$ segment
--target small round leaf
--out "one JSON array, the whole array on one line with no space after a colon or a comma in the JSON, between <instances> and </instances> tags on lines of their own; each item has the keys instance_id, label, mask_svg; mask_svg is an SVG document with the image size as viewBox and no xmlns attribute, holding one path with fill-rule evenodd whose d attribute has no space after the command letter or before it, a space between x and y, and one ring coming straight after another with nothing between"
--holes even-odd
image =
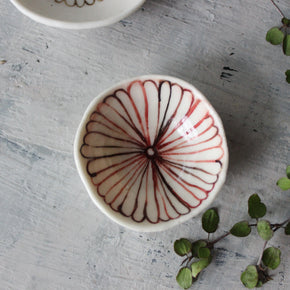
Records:
<instances>
[{"instance_id":1,"label":"small round leaf","mask_svg":"<svg viewBox=\"0 0 290 290\"><path fill-rule=\"evenodd\" d=\"M287 177L283 177L281 178L277 181L277 185L283 190L285 191L286 190L290 189L290 179L287 178Z\"/></svg>"},{"instance_id":2,"label":"small round leaf","mask_svg":"<svg viewBox=\"0 0 290 290\"><path fill-rule=\"evenodd\" d=\"M281 44L283 41L284 37L284 33L277 27L273 27L267 32L266 36L266 40L272 44L275 45Z\"/></svg>"},{"instance_id":3,"label":"small round leaf","mask_svg":"<svg viewBox=\"0 0 290 290\"><path fill-rule=\"evenodd\" d=\"M248 289L255 288L258 283L258 274L256 266L251 265L246 268L246 269L241 275L241 280L245 287L250 288Z\"/></svg>"},{"instance_id":4,"label":"small round leaf","mask_svg":"<svg viewBox=\"0 0 290 290\"><path fill-rule=\"evenodd\" d=\"M245 237L249 235L251 231L251 227L249 225L247 221L242 221L235 224L230 231L231 234L238 237Z\"/></svg>"},{"instance_id":5,"label":"small round leaf","mask_svg":"<svg viewBox=\"0 0 290 290\"><path fill-rule=\"evenodd\" d=\"M265 266L266 266L269 268L274 270L275 269L279 266L280 262L281 251L278 248L270 247L263 251L263 253L262 260Z\"/></svg>"},{"instance_id":6,"label":"small round leaf","mask_svg":"<svg viewBox=\"0 0 290 290\"><path fill-rule=\"evenodd\" d=\"M217 229L219 221L219 216L216 210L212 208L212 209L207 210L203 215L202 218L202 226L204 230L208 233L214 233Z\"/></svg>"},{"instance_id":7,"label":"small round leaf","mask_svg":"<svg viewBox=\"0 0 290 290\"><path fill-rule=\"evenodd\" d=\"M192 283L192 274L190 269L185 267L183 268L181 268L176 277L176 280L180 287L184 289L187 289L191 287Z\"/></svg>"},{"instance_id":8,"label":"small round leaf","mask_svg":"<svg viewBox=\"0 0 290 290\"><path fill-rule=\"evenodd\" d=\"M208 258L210 255L211 254L209 248L204 247L200 247L198 251L198 257L201 258Z\"/></svg>"},{"instance_id":9,"label":"small round leaf","mask_svg":"<svg viewBox=\"0 0 290 290\"><path fill-rule=\"evenodd\" d=\"M290 70L288 70L285 72L286 78L286 80L289 84L290 82ZM290 180L290 166L288 166L287 169L289 168L289 171L287 171L287 175Z\"/></svg>"},{"instance_id":10,"label":"small round leaf","mask_svg":"<svg viewBox=\"0 0 290 290\"><path fill-rule=\"evenodd\" d=\"M204 247L208 246L207 245L207 243L203 240L199 240L195 242L192 245L192 256L197 257L198 257L199 248Z\"/></svg>"},{"instance_id":11,"label":"small round leaf","mask_svg":"<svg viewBox=\"0 0 290 290\"><path fill-rule=\"evenodd\" d=\"M285 228L285 233L286 235L290 235L290 222L288 222Z\"/></svg>"},{"instance_id":12,"label":"small round leaf","mask_svg":"<svg viewBox=\"0 0 290 290\"><path fill-rule=\"evenodd\" d=\"M283 43L283 49L284 53L286 56L290 56L290 35L286 35L284 38Z\"/></svg>"},{"instance_id":13,"label":"small round leaf","mask_svg":"<svg viewBox=\"0 0 290 290\"><path fill-rule=\"evenodd\" d=\"M179 256L183 256L187 254L191 251L191 242L186 239L182 238L180 239L175 241L174 244L174 249L175 253L179 255Z\"/></svg>"},{"instance_id":14,"label":"small round leaf","mask_svg":"<svg viewBox=\"0 0 290 290\"><path fill-rule=\"evenodd\" d=\"M211 263L212 258L210 255L209 257L204 259L200 259L200 260L191 264L192 274L193 277L196 278L200 272L204 269Z\"/></svg>"},{"instance_id":15,"label":"small round leaf","mask_svg":"<svg viewBox=\"0 0 290 290\"><path fill-rule=\"evenodd\" d=\"M257 230L260 237L266 241L270 240L274 234L272 228L271 230L271 226L269 222L265 220L259 220L257 224Z\"/></svg>"},{"instance_id":16,"label":"small round leaf","mask_svg":"<svg viewBox=\"0 0 290 290\"><path fill-rule=\"evenodd\" d=\"M257 193L250 196L250 197L248 200L248 212L250 216L251 217L256 219L259 218L263 217L266 213L267 210L265 204L261 202L261 200Z\"/></svg>"}]
</instances>

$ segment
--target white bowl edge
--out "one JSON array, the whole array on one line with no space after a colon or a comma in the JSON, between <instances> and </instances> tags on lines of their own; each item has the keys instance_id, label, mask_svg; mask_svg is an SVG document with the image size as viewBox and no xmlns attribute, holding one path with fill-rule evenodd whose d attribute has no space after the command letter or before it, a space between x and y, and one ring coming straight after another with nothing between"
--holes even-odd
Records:
<instances>
[{"instance_id":1,"label":"white bowl edge","mask_svg":"<svg viewBox=\"0 0 290 290\"><path fill-rule=\"evenodd\" d=\"M191 84L178 78L170 76L153 74L151 75L144 75L124 80L112 86L95 97L91 102L84 113L76 134L74 142L74 157L77 169L80 176L90 197L96 206L107 216L118 224L135 231L142 232L155 232L167 230L188 220L198 215L211 204L218 194L225 182L228 168L229 158L227 142L222 122L218 114L204 95ZM184 87L191 89L193 93L206 102L218 126L224 142L223 148L225 149L223 160L223 168L219 176L218 182L208 198L203 201L200 205L189 213L172 220L155 224L147 222L138 223L132 220L128 217L124 217L119 213L115 212L109 207L103 204L103 200L94 190L95 188L85 175L83 171L81 163L79 149L82 144L83 140L81 137L85 126L91 114L99 100L121 86L138 79L141 80L151 79L156 80L166 80L177 83Z\"/></svg>"},{"instance_id":2,"label":"white bowl edge","mask_svg":"<svg viewBox=\"0 0 290 290\"><path fill-rule=\"evenodd\" d=\"M73 22L56 20L51 18L40 15L28 9L23 5L22 6L21 1L17 0L9 0L21 13L35 21L42 24L53 27L57 28L72 29L78 30L79 29L88 29L102 27L106 26L111 25L125 18L137 10L143 5L146 0L142 0L129 10L117 16L111 17L105 20L101 20L81 22Z\"/></svg>"}]
</instances>

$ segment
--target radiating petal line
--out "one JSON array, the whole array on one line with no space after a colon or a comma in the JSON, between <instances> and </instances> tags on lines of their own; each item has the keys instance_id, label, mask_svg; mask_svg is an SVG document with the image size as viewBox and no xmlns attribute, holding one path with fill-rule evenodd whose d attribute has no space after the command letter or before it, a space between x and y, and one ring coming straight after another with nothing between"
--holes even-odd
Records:
<instances>
[{"instance_id":1,"label":"radiating petal line","mask_svg":"<svg viewBox=\"0 0 290 290\"><path fill-rule=\"evenodd\" d=\"M215 174L216 173L212 173L203 169L199 167L197 167L197 166L201 165L197 163L194 167L178 163L167 159L163 159L162 162L166 162L173 165L179 166L183 168L185 168L197 170L213 176L217 175L221 172L219 170L219 172ZM219 164L220 169L221 171L221 162L219 161L214 161L214 163Z\"/></svg>"},{"instance_id":2,"label":"radiating petal line","mask_svg":"<svg viewBox=\"0 0 290 290\"><path fill-rule=\"evenodd\" d=\"M142 120L140 113L133 99L131 94L131 90L134 84L136 84L136 83L142 86L142 82L140 81L133 81L128 87L127 89L129 98L130 100L136 115L139 123L140 124L143 135L146 140L147 143L148 141L145 137L146 135ZM148 146L148 143L147 144Z\"/></svg>"},{"instance_id":3,"label":"radiating petal line","mask_svg":"<svg viewBox=\"0 0 290 290\"><path fill-rule=\"evenodd\" d=\"M134 124L128 112L128 111L121 100L118 97L110 96L106 98L105 97L104 103L112 109L119 117L123 119L126 124L133 130L140 139L141 140L134 138L136 140L141 144L146 145L146 141L143 135L142 134ZM114 98L115 101L116 99L121 106L127 116L129 120L129 121L122 115L120 111L119 111L108 102L112 99L109 98ZM133 138L134 137L128 134L131 138ZM117 93L119 92L118 90Z\"/></svg>"},{"instance_id":4,"label":"radiating petal line","mask_svg":"<svg viewBox=\"0 0 290 290\"><path fill-rule=\"evenodd\" d=\"M151 145L151 140L149 130L149 113L148 102L148 98L144 85L144 83L141 83L140 85L142 89L145 105L145 116L146 132L146 136L147 144L150 145Z\"/></svg>"},{"instance_id":5,"label":"radiating petal line","mask_svg":"<svg viewBox=\"0 0 290 290\"><path fill-rule=\"evenodd\" d=\"M119 125L111 120L112 119L107 118L109 117L103 114L104 113L99 112L99 114L103 116L107 121L117 128L131 139L132 139L138 142L138 140L137 140L127 133L127 131ZM100 103L102 104L97 105L101 107L101 105L107 105L104 103ZM98 108L99 110L101 109L99 108Z\"/></svg>"},{"instance_id":6,"label":"radiating petal line","mask_svg":"<svg viewBox=\"0 0 290 290\"><path fill-rule=\"evenodd\" d=\"M119 192L115 194L115 196L109 204L113 204L117 199L124 191L129 184L134 182L139 175L142 171L143 168L144 170L144 166L143 166L146 162L146 160L145 159L138 163L133 167L132 166L132 170L128 172L128 174L124 176L122 180L129 176L134 178L128 178L128 179L122 187ZM128 193L133 184L131 184L129 188L127 189L127 193L124 197L123 200L125 199Z\"/></svg>"},{"instance_id":7,"label":"radiating petal line","mask_svg":"<svg viewBox=\"0 0 290 290\"><path fill-rule=\"evenodd\" d=\"M101 129L108 130L114 134L116 135L120 135L121 132L117 130L115 129L117 128L113 128L102 122L93 120L90 120L87 124L86 129L87 133L92 133L101 131L99 130ZM138 146L143 146L143 143L133 138L129 135L129 137L127 133L128 139L128 141ZM124 133L122 132L123 137L124 137ZM100 114L99 116L101 116Z\"/></svg>"},{"instance_id":8,"label":"radiating petal line","mask_svg":"<svg viewBox=\"0 0 290 290\"><path fill-rule=\"evenodd\" d=\"M160 154L163 154L165 152L169 152L173 150L177 150L181 148L186 148L191 146L195 146L199 144L205 143L205 142L209 141L218 136L221 138L219 134L218 135L218 131L217 127L213 126L209 127L211 128L208 128L202 132L197 135L187 139L185 138L183 138L187 140L178 143L176 144L172 143L174 144L167 143L167 146L165 146L159 149ZM214 129L213 133L209 131L212 130ZM167 147L170 146L172 147Z\"/></svg>"},{"instance_id":9,"label":"radiating petal line","mask_svg":"<svg viewBox=\"0 0 290 290\"><path fill-rule=\"evenodd\" d=\"M127 185L128 187L127 192L124 197L123 200L123 201L118 208L124 215L129 217L130 216L131 216L133 211L132 209L130 214L129 214L125 212L126 202L127 200L127 203L130 202L130 198L133 198L129 195L132 193L132 189L136 184L137 181L146 168L146 166L142 166L144 167L139 167L139 168L134 174L134 176L135 178L131 180L131 185L128 181Z\"/></svg>"},{"instance_id":10,"label":"radiating petal line","mask_svg":"<svg viewBox=\"0 0 290 290\"><path fill-rule=\"evenodd\" d=\"M200 191L197 189L195 189L194 192L190 190L181 182L175 182L177 181L174 177L170 175L170 173L160 166L160 170L162 174L166 180L167 184L171 186L178 195L178 196L183 204L188 206L191 209L197 207L201 202L203 198L204 196L205 198L205 193L201 191L195 195L195 191ZM200 199L199 196L203 196Z\"/></svg>"},{"instance_id":11,"label":"radiating petal line","mask_svg":"<svg viewBox=\"0 0 290 290\"><path fill-rule=\"evenodd\" d=\"M132 162L136 162L145 157L143 155L138 153L139 154L135 154L135 156L127 158L127 159L121 161L116 163L110 164L108 166L101 169L92 173L91 172L90 168L89 170L90 165L94 162L99 162L99 160L92 159L87 162L87 170L88 174L92 177L94 177L98 174L110 169L111 169L120 165L125 164L132 161Z\"/></svg>"},{"instance_id":12,"label":"radiating petal line","mask_svg":"<svg viewBox=\"0 0 290 290\"><path fill-rule=\"evenodd\" d=\"M172 130L171 132L166 135L164 133L162 140L161 138L160 143L164 142L167 139L179 128L184 124L184 123L190 116L194 111L201 101L199 100L198 99L192 107L192 103L186 114L178 123ZM194 101L193 99L192 102Z\"/></svg>"},{"instance_id":13,"label":"radiating petal line","mask_svg":"<svg viewBox=\"0 0 290 290\"><path fill-rule=\"evenodd\" d=\"M183 149L190 148L190 147L193 148L202 144L204 144L213 140L216 138L218 138L220 140L217 145L218 146L222 145L222 139L218 133L216 132L215 134L207 139L201 141L193 144L183 145L183 146L180 144L175 147L169 148L166 150L160 152L162 156L165 154L170 153L171 151ZM188 140L191 141L193 140ZM186 141L185 144L187 143ZM187 154L189 154L188 152Z\"/></svg>"},{"instance_id":14,"label":"radiating petal line","mask_svg":"<svg viewBox=\"0 0 290 290\"><path fill-rule=\"evenodd\" d=\"M141 204L142 200L140 198L140 191L142 187L144 181L144 177L147 171L149 163L149 161L148 161L141 178L141 180L138 188L137 195L135 203L135 208L131 216L133 220L137 222L141 222L145 220L146 216L145 218L144 203L143 205ZM143 208L143 211L141 213L143 212L143 217L142 217L138 219L136 218L139 217L134 215L136 214L137 216L138 211L141 211L139 210ZM141 205L140 207L137 205Z\"/></svg>"},{"instance_id":15,"label":"radiating petal line","mask_svg":"<svg viewBox=\"0 0 290 290\"><path fill-rule=\"evenodd\" d=\"M108 175L107 177L103 178L101 182L95 182L93 179L93 184L97 186L101 184L112 177L113 176L121 171L125 168L128 168L130 165L135 164L135 166L141 164L147 160L142 156L137 156L140 158L135 159L132 161L128 163L122 163L123 166L117 169ZM115 167L117 167L117 165L115 165L108 168L97 173L91 174L91 177L95 177L99 174L103 173L106 171ZM134 168L136 167L132 167L132 171ZM139 161L141 162L138 162Z\"/></svg>"},{"instance_id":16,"label":"radiating petal line","mask_svg":"<svg viewBox=\"0 0 290 290\"><path fill-rule=\"evenodd\" d=\"M170 185L167 181L166 179L161 172L159 166L156 167L156 168L158 172L158 174L163 183L178 201L183 205L189 208L191 208L190 204L181 198L178 194Z\"/></svg>"},{"instance_id":17,"label":"radiating petal line","mask_svg":"<svg viewBox=\"0 0 290 290\"><path fill-rule=\"evenodd\" d=\"M199 150L196 150L188 152L189 151L183 152L166 152L162 153L163 158L167 158L164 156L171 156L180 155L178 156L183 155L190 155L199 154L199 153L214 149L219 148L220 148L220 144L212 147L211 147Z\"/></svg>"},{"instance_id":18,"label":"radiating petal line","mask_svg":"<svg viewBox=\"0 0 290 290\"><path fill-rule=\"evenodd\" d=\"M136 144L138 146L143 146L142 142L141 142L132 136L128 134L126 130L120 131L122 130L118 130L117 126L112 122L110 122L112 126L116 127L114 128L112 128L109 126L108 125L104 126L102 122L94 121L90 121L91 126L93 126L93 123L99 124L99 130L101 129L106 130L106 128L111 132L112 136L108 135L108 133L105 135L113 138L115 135L117 139L120 134L123 138L120 139L124 140L126 140L130 141L132 144ZM89 133L96 132L96 129L91 130L90 128L88 131ZM105 117L100 114L98 115L103 117ZM125 139L124 139L124 137L128 137ZM107 118L104 119L108 120ZM103 133L105 134L104 131Z\"/></svg>"},{"instance_id":19,"label":"radiating petal line","mask_svg":"<svg viewBox=\"0 0 290 290\"><path fill-rule=\"evenodd\" d=\"M182 106L181 106L187 96L185 98L185 93L188 93L189 91L180 87L179 85L175 84L173 84L171 88L171 94L173 86L174 88L177 87L181 89L181 93L180 98L177 104L175 109L167 120L166 124L164 126L162 123L163 129L162 127L157 141L156 143L158 147L160 144L164 142L163 140L161 141L168 132L173 120L177 117L179 110L182 110ZM190 108L194 102L195 98L193 94L190 91L191 101L185 106Z\"/></svg>"},{"instance_id":20,"label":"radiating petal line","mask_svg":"<svg viewBox=\"0 0 290 290\"><path fill-rule=\"evenodd\" d=\"M148 102L148 112L150 112L150 119L146 124L149 136L149 143L152 147L154 142L154 141L157 137L158 131L158 127L160 115L160 104L158 96L158 87L156 83L151 80L147 80L143 82L143 84ZM148 95L149 93L150 97Z\"/></svg>"},{"instance_id":21,"label":"radiating petal line","mask_svg":"<svg viewBox=\"0 0 290 290\"><path fill-rule=\"evenodd\" d=\"M159 128L157 138L156 138L154 143L153 146L155 146L157 145L159 141L162 136L163 132L163 130L166 130L166 126L164 126L164 124L167 114L171 99L171 96L172 90L170 82L166 81L161 81L159 85L159 89L158 94L159 103L161 103L162 102L161 95L162 86L166 83L169 84L170 88L169 94L168 101L166 105L165 111L162 119L161 124ZM182 98L181 97L179 102L180 103ZM166 125L169 126L169 124ZM160 110L159 113L160 115ZM170 117L169 120L171 119Z\"/></svg>"},{"instance_id":22,"label":"radiating petal line","mask_svg":"<svg viewBox=\"0 0 290 290\"><path fill-rule=\"evenodd\" d=\"M152 223L156 223L159 221L159 217L160 211L156 196L156 189L154 180L153 175L154 177L154 168L152 162L150 162L146 173L146 195L145 212L145 216L147 216L147 219Z\"/></svg>"},{"instance_id":23,"label":"radiating petal line","mask_svg":"<svg viewBox=\"0 0 290 290\"><path fill-rule=\"evenodd\" d=\"M116 90L105 98L97 106L86 125L86 131L83 136L83 143L80 148L80 153L86 160L86 169L92 183L96 188L96 193L103 198L104 202L114 210L138 223L145 221L154 224L175 219L190 212L192 208L198 207L214 188L217 181L223 165L221 161L224 155L223 140L206 104L200 99L195 97L193 92L167 80L154 81L149 79L132 81L125 89L121 88Z\"/></svg>"},{"instance_id":24,"label":"radiating petal line","mask_svg":"<svg viewBox=\"0 0 290 290\"><path fill-rule=\"evenodd\" d=\"M115 137L104 133L103 132L93 131L89 131L84 137L83 143L94 148L99 148L100 146L104 148L109 147L129 148L134 149L139 149L140 151L140 146L134 142L126 139L120 138ZM107 141L103 146L99 145L91 145L89 141L88 140L89 137L92 137L93 133L95 135L101 135L98 137L104 137L107 139L108 139ZM117 144L115 145L109 145L108 142L108 140L111 142L113 143L113 142ZM121 145L122 143L126 143L122 146ZM136 146L129 146L130 144Z\"/></svg>"},{"instance_id":25,"label":"radiating petal line","mask_svg":"<svg viewBox=\"0 0 290 290\"><path fill-rule=\"evenodd\" d=\"M191 187L198 189L202 191L203 191L207 196L209 192L212 191L213 187L214 187L214 183L207 183L207 184L212 186L211 189L205 189L200 186L198 186L192 183L190 183L183 178L171 169L168 165L164 164L160 166L163 167L168 173L170 172L172 177L172 175L174 175L176 179L181 181L185 184ZM188 171L185 171L183 172L191 175ZM201 198L197 197L195 198L199 199Z\"/></svg>"},{"instance_id":26,"label":"radiating petal line","mask_svg":"<svg viewBox=\"0 0 290 290\"><path fill-rule=\"evenodd\" d=\"M119 90L118 89L115 93L115 97L119 99L119 105L121 102L121 106L123 110L125 113L124 117L128 119L134 128L136 128L136 132L140 138L144 143L147 147L147 142L142 131L141 123L139 121L135 111L134 112L134 107L132 107L132 101L131 97L128 92L123 89ZM131 107L131 111L130 109Z\"/></svg>"},{"instance_id":27,"label":"radiating petal line","mask_svg":"<svg viewBox=\"0 0 290 290\"><path fill-rule=\"evenodd\" d=\"M183 166L179 165L173 164L170 162L164 162L164 167L165 165L168 169L169 167L169 166L177 169L181 171L182 172L186 173L199 180L207 184L212 184L216 183L218 176L214 174L209 173L202 170L205 174L207 174L211 176L215 176L217 178L214 181L210 182L207 181L201 177L197 175L192 173L188 170L187 169L199 170L202 171L199 169L193 168L189 168L185 169Z\"/></svg>"},{"instance_id":28,"label":"radiating petal line","mask_svg":"<svg viewBox=\"0 0 290 290\"><path fill-rule=\"evenodd\" d=\"M158 173L157 177L162 188L164 196L161 194L161 190L160 189L160 194L164 203L165 212L169 218L173 218L173 217L169 215L169 210L166 205L165 201L165 197L166 198L169 204L179 216L182 214L184 214L184 211L183 213L177 210L176 206L174 205L172 200L167 193L165 187L166 185L162 179L162 178L158 169L157 165L155 164L157 174ZM186 206L176 197L174 192L170 192L172 191L167 187L167 188L174 198L177 199L180 204L182 204L182 206L187 208L187 214L189 211L189 207Z\"/></svg>"},{"instance_id":29,"label":"radiating petal line","mask_svg":"<svg viewBox=\"0 0 290 290\"><path fill-rule=\"evenodd\" d=\"M134 173L134 169L135 170L138 168L143 166L144 162L143 162L140 164L138 163L133 166L131 170L126 173L116 181L111 186L102 196L105 196L115 187L130 174ZM97 185L98 191L100 194L100 186L114 175L110 175L110 176L101 182ZM121 169L117 171L116 170L115 174L121 172ZM123 170L124 168L124 167L122 168ZM124 166L126 167L128 166Z\"/></svg>"},{"instance_id":30,"label":"radiating petal line","mask_svg":"<svg viewBox=\"0 0 290 290\"><path fill-rule=\"evenodd\" d=\"M176 173L171 170L164 165L162 164L160 164L160 167L176 182L183 188L191 195L197 200L201 200L197 195L196 197L195 193L188 189L184 184L185 184L200 190L207 194L207 191L197 186L187 183L184 179L177 175L176 174Z\"/></svg>"},{"instance_id":31,"label":"radiating petal line","mask_svg":"<svg viewBox=\"0 0 290 290\"><path fill-rule=\"evenodd\" d=\"M184 154L190 157L193 155L195 155L198 153L203 153L206 151L217 149L220 149L221 153L219 156L213 159L202 159L198 160L198 159L191 160L187 158L188 159L179 159L172 157L174 156L178 156L185 155L183 154L176 153L176 154L171 153L170 156L166 156L166 160L169 160L177 162L182 162L186 164L187 162L192 163L202 163L200 162L214 163L222 159L224 155L224 150L220 147L212 147L214 148L209 148L202 150L201 150L198 152L192 152L191 154Z\"/></svg>"},{"instance_id":32,"label":"radiating petal line","mask_svg":"<svg viewBox=\"0 0 290 290\"><path fill-rule=\"evenodd\" d=\"M188 135L192 134L193 136L190 138L188 138L188 136L181 135L174 139L170 141L162 143L159 145L158 149L161 150L168 146L173 146L172 148L176 148L174 146L178 146L189 142L200 137L204 134L209 130L211 129L214 122L211 116L207 116L209 117L203 119L202 122L200 122L192 127L187 131ZM209 125L203 130L204 131L198 132L202 126L203 127L205 122L207 122L207 120L212 120L212 123L207 124ZM176 142L180 140L184 140L179 143L174 145L175 141Z\"/></svg>"}]
</instances>

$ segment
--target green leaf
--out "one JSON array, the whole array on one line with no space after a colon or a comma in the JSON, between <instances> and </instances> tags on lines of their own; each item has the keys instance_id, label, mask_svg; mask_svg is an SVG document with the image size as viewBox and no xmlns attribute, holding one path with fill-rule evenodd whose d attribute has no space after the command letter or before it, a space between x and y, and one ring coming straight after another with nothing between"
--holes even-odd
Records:
<instances>
[{"instance_id":1,"label":"green leaf","mask_svg":"<svg viewBox=\"0 0 290 290\"><path fill-rule=\"evenodd\" d=\"M266 213L267 210L265 204L261 202L261 200L257 193L250 196L250 197L248 200L248 212L250 216L251 217L256 219L259 218L263 217Z\"/></svg>"},{"instance_id":2,"label":"green leaf","mask_svg":"<svg viewBox=\"0 0 290 290\"><path fill-rule=\"evenodd\" d=\"M207 243L203 240L199 240L195 242L192 245L192 256L197 257L198 257L198 253L200 248L202 247L206 247L207 245Z\"/></svg>"},{"instance_id":3,"label":"green leaf","mask_svg":"<svg viewBox=\"0 0 290 290\"><path fill-rule=\"evenodd\" d=\"M198 251L198 257L201 258L208 258L210 255L211 254L209 248L204 247L200 247Z\"/></svg>"},{"instance_id":4,"label":"green leaf","mask_svg":"<svg viewBox=\"0 0 290 290\"><path fill-rule=\"evenodd\" d=\"M285 191L286 190L290 189L290 179L287 178L287 177L283 177L281 178L277 181L277 185L283 190Z\"/></svg>"},{"instance_id":5,"label":"green leaf","mask_svg":"<svg viewBox=\"0 0 290 290\"><path fill-rule=\"evenodd\" d=\"M250 265L246 268L246 269L241 275L241 280L245 287L250 288L248 289L255 288L258 283L258 274L256 266Z\"/></svg>"},{"instance_id":6,"label":"green leaf","mask_svg":"<svg viewBox=\"0 0 290 290\"><path fill-rule=\"evenodd\" d=\"M290 82L290 70L287 70L285 73L286 76L286 80L289 84ZM290 178L290 172L287 174L288 178ZM288 165L287 169L289 167Z\"/></svg>"},{"instance_id":7,"label":"green leaf","mask_svg":"<svg viewBox=\"0 0 290 290\"><path fill-rule=\"evenodd\" d=\"M266 40L272 44L275 45L281 44L282 43L284 38L284 33L278 28L280 27L273 27L267 32L266 36Z\"/></svg>"},{"instance_id":8,"label":"green leaf","mask_svg":"<svg viewBox=\"0 0 290 290\"><path fill-rule=\"evenodd\" d=\"M247 221L242 221L235 224L230 231L231 234L238 237L245 237L249 235L251 231L251 229Z\"/></svg>"},{"instance_id":9,"label":"green leaf","mask_svg":"<svg viewBox=\"0 0 290 290\"><path fill-rule=\"evenodd\" d=\"M286 235L290 235L290 222L288 222L285 228L285 233Z\"/></svg>"},{"instance_id":10,"label":"green leaf","mask_svg":"<svg viewBox=\"0 0 290 290\"><path fill-rule=\"evenodd\" d=\"M180 287L184 289L187 289L191 287L192 283L192 274L190 269L185 267L183 268L181 268L176 277L176 280Z\"/></svg>"},{"instance_id":11,"label":"green leaf","mask_svg":"<svg viewBox=\"0 0 290 290\"><path fill-rule=\"evenodd\" d=\"M175 253L179 255L179 256L183 256L187 254L191 251L191 242L186 239L182 238L180 239L175 241L174 244L174 249Z\"/></svg>"},{"instance_id":12,"label":"green leaf","mask_svg":"<svg viewBox=\"0 0 290 290\"><path fill-rule=\"evenodd\" d=\"M275 269L279 266L280 262L281 251L278 248L270 247L263 251L263 253L262 260L265 266L266 266L269 268L274 270Z\"/></svg>"},{"instance_id":13,"label":"green leaf","mask_svg":"<svg viewBox=\"0 0 290 290\"><path fill-rule=\"evenodd\" d=\"M290 25L290 19L285 18L284 16L282 19L282 23L288 26Z\"/></svg>"},{"instance_id":14,"label":"green leaf","mask_svg":"<svg viewBox=\"0 0 290 290\"><path fill-rule=\"evenodd\" d=\"M212 209L207 210L203 215L202 218L202 226L204 230L208 233L214 233L217 229L219 221L219 216L216 210L212 208Z\"/></svg>"},{"instance_id":15,"label":"green leaf","mask_svg":"<svg viewBox=\"0 0 290 290\"><path fill-rule=\"evenodd\" d=\"M283 50L285 55L290 56L290 35L286 35L284 38L283 43Z\"/></svg>"},{"instance_id":16,"label":"green leaf","mask_svg":"<svg viewBox=\"0 0 290 290\"><path fill-rule=\"evenodd\" d=\"M286 169L286 175L290 180L290 165L288 165ZM290 78L290 70L287 71L289 76Z\"/></svg>"},{"instance_id":17,"label":"green leaf","mask_svg":"<svg viewBox=\"0 0 290 290\"><path fill-rule=\"evenodd\" d=\"M200 260L191 264L192 275L195 279L197 277L200 272L204 269L211 263L212 258L210 255L209 257L204 259L200 259Z\"/></svg>"},{"instance_id":18,"label":"green leaf","mask_svg":"<svg viewBox=\"0 0 290 290\"><path fill-rule=\"evenodd\" d=\"M266 241L270 240L272 237L274 233L269 222L265 220L259 220L257 224L257 230L260 237Z\"/></svg>"}]
</instances>

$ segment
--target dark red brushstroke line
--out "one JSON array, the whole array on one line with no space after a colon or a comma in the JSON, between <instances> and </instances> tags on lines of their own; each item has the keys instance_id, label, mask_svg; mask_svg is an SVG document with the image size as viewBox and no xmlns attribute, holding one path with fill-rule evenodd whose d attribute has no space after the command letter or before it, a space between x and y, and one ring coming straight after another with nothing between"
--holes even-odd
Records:
<instances>
[{"instance_id":1,"label":"dark red brushstroke line","mask_svg":"<svg viewBox=\"0 0 290 290\"><path fill-rule=\"evenodd\" d=\"M175 217L170 216L165 199L175 212L177 218L181 215L186 214L193 208L198 207L213 189L218 179L222 166L221 160L224 154L221 137L218 145L207 148L185 153L173 152L184 148L193 147L211 141L218 135L219 129L214 125L214 121L208 112L191 128L186 131L184 135L176 138L172 141L165 142L168 138L190 118L201 101L195 97L191 91L183 88L177 84L165 80L161 80L158 85L152 80L141 81L137 80L130 83L126 90L122 89L117 90L112 94L104 98L103 102L99 104L86 125L86 133L83 138L83 143L80 149L81 155L88 160L86 165L87 171L97 189L98 194L105 199L105 196L113 192L115 187L121 183L125 182L109 203L111 208L125 216L128 216L122 207L132 188L138 181L139 183L134 205L133 210L129 216L136 222L143 222L145 219L152 224L168 220L161 218L160 206L162 202L165 215L170 220ZM187 160L187 162L201 163L205 162L212 163L219 163L220 167L218 174L211 173L198 167L194 167L178 163L185 161L176 159L171 160L169 156L196 154L219 147L222 151L222 155L216 160L203 160L193 161ZM149 108L148 97L145 87L146 82L151 82L158 90L158 111L155 136L154 140L151 140L150 133ZM101 135L121 142L134 144L135 147L106 145L101 146L87 145L86 138L92 133ZM171 179L178 184L187 192L192 195L198 204L196 206L192 206L180 197L178 193L172 188L160 170L161 167ZM98 156L89 156L82 150L87 146L94 148L107 148L140 149L136 151L123 152ZM141 140L138 140L131 135L123 128L119 125L100 112L102 105L107 106L133 130ZM125 155L133 156L114 164L109 165L101 170L94 172L90 172L89 167L92 162L105 158L106 159ZM144 115L146 128L144 128L141 116L131 92L132 86L137 84L141 88L145 104ZM178 122L170 132L167 132L182 103L185 91L190 93L191 97L189 108L182 119ZM151 169L154 187L153 198L155 202L157 213L157 220L153 220L147 211L150 191L153 189L148 188L149 180L149 171ZM160 149L164 148L185 137L193 130L199 127L209 117L212 121L204 131L195 136L161 152ZM121 138L114 137L97 130L90 131L89 125L94 122L98 123L119 135L119 132L113 129L116 128L129 138L129 140ZM185 172L205 183L212 186L211 190L206 190L199 186L192 184L181 177L172 168ZM181 95L171 116L167 116L172 97L172 86L178 86L181 91ZM99 191L99 187L106 181L129 167L130 165L130 170L114 182L104 194ZM128 99L132 107L140 127L141 132L137 127L124 103L116 94L123 93ZM143 216L137 219L135 214L139 206L139 196L141 193L142 184L144 184L145 192L145 199L143 211ZM162 89L165 84L169 86L169 95L160 126L162 95ZM213 127L217 129L213 136L195 144L183 145L194 139L199 137ZM216 176L215 182L207 182L202 178L186 170L186 168L193 170L199 171L212 176ZM119 168L108 174L102 181L95 183L93 179L99 174L118 166ZM114 99L118 102L125 113L126 117L109 103L110 99ZM198 198L187 186L195 188L205 193L205 198ZM180 212L173 203L172 197L173 197L188 211L185 213ZM118 199L122 193L126 193L117 209L113 208L112 204ZM100 121L94 120L94 115L99 115L114 127L112 128L105 123ZM173 196L169 198L167 190ZM149 155L148 149L152 150Z\"/></svg>"}]
</instances>

